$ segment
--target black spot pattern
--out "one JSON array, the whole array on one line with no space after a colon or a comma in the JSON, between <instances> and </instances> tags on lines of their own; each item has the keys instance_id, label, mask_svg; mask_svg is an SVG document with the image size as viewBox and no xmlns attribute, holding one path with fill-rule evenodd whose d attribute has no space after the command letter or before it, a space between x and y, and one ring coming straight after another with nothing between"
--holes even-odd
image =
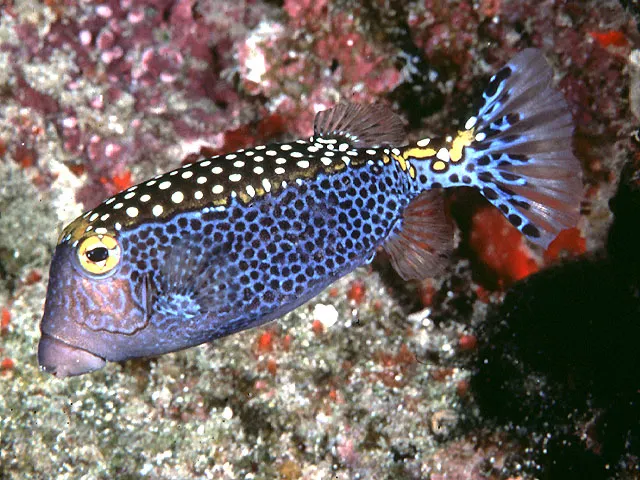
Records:
<instances>
[{"instance_id":1,"label":"black spot pattern","mask_svg":"<svg viewBox=\"0 0 640 480\"><path fill-rule=\"evenodd\" d=\"M505 66L494 75L491 80L486 90L485 89L485 94L490 97L494 96L497 92L502 82L503 82L511 75L512 71L509 66Z\"/></svg>"},{"instance_id":2,"label":"black spot pattern","mask_svg":"<svg viewBox=\"0 0 640 480\"><path fill-rule=\"evenodd\" d=\"M158 297L169 296L169 300L161 299L162 310L154 312L154 324L167 336L218 337L257 325L278 317L316 295L320 290L366 261L385 240L408 202L406 174L393 162L375 175L371 163L330 174L320 173L315 179L295 182L273 195L265 195L246 205L236 201L225 207L208 207L200 210L180 213L164 222L142 224L121 233L124 260L130 267L127 279L134 284L148 276ZM200 312L191 322L183 316L184 311ZM180 303L174 298L180 292ZM183 263L187 267L171 267Z\"/></svg>"}]
</instances>

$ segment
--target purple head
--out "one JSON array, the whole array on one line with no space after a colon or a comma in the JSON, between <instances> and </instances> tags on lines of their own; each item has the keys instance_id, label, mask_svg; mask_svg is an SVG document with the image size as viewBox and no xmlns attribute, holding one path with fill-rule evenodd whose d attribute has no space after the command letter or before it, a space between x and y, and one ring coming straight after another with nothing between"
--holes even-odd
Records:
<instances>
[{"instance_id":1,"label":"purple head","mask_svg":"<svg viewBox=\"0 0 640 480\"><path fill-rule=\"evenodd\" d=\"M74 242L63 241L57 247L52 261L44 314L41 324L42 335L38 349L38 361L43 369L61 378L85 373L102 368L106 361L118 361L134 357L148 356L158 353L158 330L150 323L145 301L146 285L143 281L137 286L131 283L126 266L121 263L123 252L117 239L110 235L93 235Z\"/></svg>"}]
</instances>

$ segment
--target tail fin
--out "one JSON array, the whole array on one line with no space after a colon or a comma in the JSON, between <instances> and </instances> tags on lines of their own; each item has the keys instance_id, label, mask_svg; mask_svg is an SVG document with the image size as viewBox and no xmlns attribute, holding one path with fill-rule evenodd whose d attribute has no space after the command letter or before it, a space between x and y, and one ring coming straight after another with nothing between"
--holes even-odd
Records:
<instances>
[{"instance_id":1,"label":"tail fin","mask_svg":"<svg viewBox=\"0 0 640 480\"><path fill-rule=\"evenodd\" d=\"M475 138L465 150L465 165L473 164L479 187L484 196L500 209L514 226L535 243L546 247L561 230L575 226L579 217L580 200L582 196L581 165L572 152L573 120L563 95L551 87L553 71L539 50L527 49L517 55L493 77L483 95L484 103L476 116L468 120L466 128L473 131Z\"/></svg>"}]
</instances>

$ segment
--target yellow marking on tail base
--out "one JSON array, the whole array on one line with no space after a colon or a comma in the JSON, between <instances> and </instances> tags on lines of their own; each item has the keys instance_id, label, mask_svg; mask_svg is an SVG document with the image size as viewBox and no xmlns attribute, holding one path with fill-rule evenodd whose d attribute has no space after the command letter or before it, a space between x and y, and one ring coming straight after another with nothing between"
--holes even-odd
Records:
<instances>
[{"instance_id":1,"label":"yellow marking on tail base","mask_svg":"<svg viewBox=\"0 0 640 480\"><path fill-rule=\"evenodd\" d=\"M457 136L453 139L451 148L449 150L449 154L451 162L455 163L459 162L462 158L463 154L463 148L468 146L472 144L474 140L475 133L475 129L471 128L473 129L463 131L459 131Z\"/></svg>"},{"instance_id":2,"label":"yellow marking on tail base","mask_svg":"<svg viewBox=\"0 0 640 480\"><path fill-rule=\"evenodd\" d=\"M437 172L439 172L443 171L447 168L447 164L443 161L441 160L437 160L439 161L435 161L432 165L432 169Z\"/></svg>"},{"instance_id":3,"label":"yellow marking on tail base","mask_svg":"<svg viewBox=\"0 0 640 480\"><path fill-rule=\"evenodd\" d=\"M424 148L414 147L403 151L401 155L405 160L410 157L417 158L426 158L435 156L437 152L434 148Z\"/></svg>"},{"instance_id":4,"label":"yellow marking on tail base","mask_svg":"<svg viewBox=\"0 0 640 480\"><path fill-rule=\"evenodd\" d=\"M405 157L404 157L400 155L396 155L392 153L391 155L393 159L397 161L403 171L407 171L407 163Z\"/></svg>"}]
</instances>

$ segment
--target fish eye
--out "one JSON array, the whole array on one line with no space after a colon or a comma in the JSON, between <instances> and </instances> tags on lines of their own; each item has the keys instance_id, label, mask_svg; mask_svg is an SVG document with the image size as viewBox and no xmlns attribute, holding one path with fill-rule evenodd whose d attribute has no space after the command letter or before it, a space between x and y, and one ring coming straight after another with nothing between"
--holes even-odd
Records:
<instances>
[{"instance_id":1,"label":"fish eye","mask_svg":"<svg viewBox=\"0 0 640 480\"><path fill-rule=\"evenodd\" d=\"M109 250L105 247L96 247L90 250L87 250L86 255L89 260L94 263L98 263L101 262L106 261L109 256Z\"/></svg>"},{"instance_id":2,"label":"fish eye","mask_svg":"<svg viewBox=\"0 0 640 480\"><path fill-rule=\"evenodd\" d=\"M106 235L95 235L88 237L81 241L77 249L77 256L80 266L88 273L95 275L103 275L109 273L119 264L121 256L121 249L117 240L112 236Z\"/></svg>"}]
</instances>

